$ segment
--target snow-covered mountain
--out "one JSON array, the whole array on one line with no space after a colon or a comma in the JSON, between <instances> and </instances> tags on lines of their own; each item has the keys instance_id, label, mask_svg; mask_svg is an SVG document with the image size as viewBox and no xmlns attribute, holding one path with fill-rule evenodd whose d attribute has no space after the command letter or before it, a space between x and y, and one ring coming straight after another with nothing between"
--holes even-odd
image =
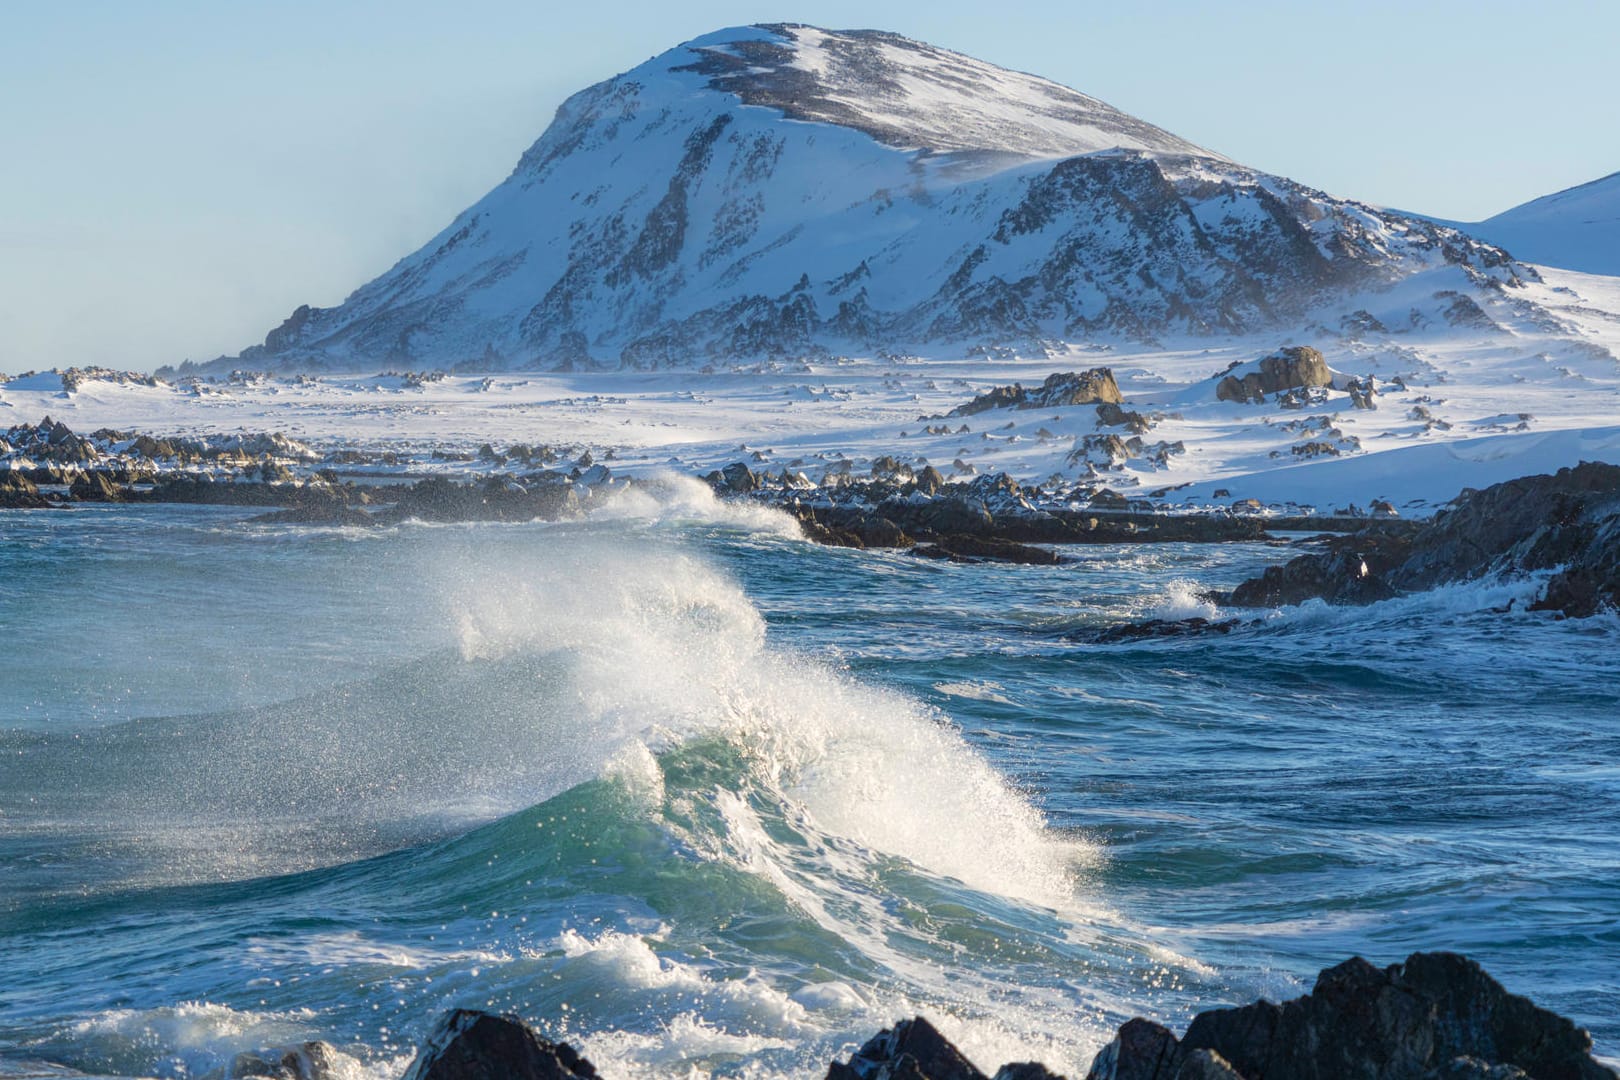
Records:
<instances>
[{"instance_id":1,"label":"snow-covered mountain","mask_svg":"<svg viewBox=\"0 0 1620 1080\"><path fill-rule=\"evenodd\" d=\"M1479 303L1535 274L1497 249L1444 225L1347 201L1244 167L1065 87L887 33L775 25L724 30L686 43L570 98L509 177L430 242L332 309L301 307L259 345L221 363L256 367L358 369L378 364L492 369L683 366L731 360L854 352L1013 349L1029 355L1057 342L1160 339L1300 326L1400 328L1483 318Z\"/></svg>"},{"instance_id":2,"label":"snow-covered mountain","mask_svg":"<svg viewBox=\"0 0 1620 1080\"><path fill-rule=\"evenodd\" d=\"M1600 179L1532 200L1481 222L1458 226L1475 235L1507 249L1517 258L1533 263L1593 274L1620 276L1620 171Z\"/></svg>"}]
</instances>

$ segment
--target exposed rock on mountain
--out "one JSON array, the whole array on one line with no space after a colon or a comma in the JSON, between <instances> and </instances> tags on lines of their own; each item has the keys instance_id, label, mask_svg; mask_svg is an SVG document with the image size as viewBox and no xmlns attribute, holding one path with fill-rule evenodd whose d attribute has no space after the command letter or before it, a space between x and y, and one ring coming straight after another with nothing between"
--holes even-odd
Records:
<instances>
[{"instance_id":1,"label":"exposed rock on mountain","mask_svg":"<svg viewBox=\"0 0 1620 1080\"><path fill-rule=\"evenodd\" d=\"M1365 293L1424 272L1438 275L1435 289L1499 290L1532 273L1499 251L1440 224L1359 205L1242 167L1075 91L890 34L762 25L723 31L692 41L570 98L509 178L425 246L333 308L301 307L237 362L257 367L354 369L384 363L492 368L655 367L912 347L1010 347L1036 354L1055 341L1237 332L1319 318L1327 326L1366 307Z\"/></svg>"}]
</instances>

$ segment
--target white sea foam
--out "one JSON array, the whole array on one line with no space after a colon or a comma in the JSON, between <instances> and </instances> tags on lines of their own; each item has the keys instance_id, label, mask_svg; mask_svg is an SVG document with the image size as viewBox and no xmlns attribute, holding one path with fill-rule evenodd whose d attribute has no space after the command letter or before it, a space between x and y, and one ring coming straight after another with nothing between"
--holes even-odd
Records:
<instances>
[{"instance_id":1,"label":"white sea foam","mask_svg":"<svg viewBox=\"0 0 1620 1080\"><path fill-rule=\"evenodd\" d=\"M690 476L660 469L641 479L633 486L617 490L604 505L592 511L591 518L598 520L642 520L657 523L685 524L695 522L778 536L788 539L803 539L803 533L798 523L785 512L762 504L718 498L708 484Z\"/></svg>"},{"instance_id":2,"label":"white sea foam","mask_svg":"<svg viewBox=\"0 0 1620 1080\"><path fill-rule=\"evenodd\" d=\"M737 585L705 564L685 556L579 553L562 566L504 567L494 581L463 581L455 596L463 653L471 660L519 651L564 652L569 659L573 723L590 732L593 745L611 745L604 762L632 739L663 749L695 737L721 735L747 750L755 773L808 814L817 828L990 892L1057 906L1073 899L1072 862L1090 851L1049 835L1039 814L946 723L912 699L858 682L815 661L766 646L764 620Z\"/></svg>"},{"instance_id":3,"label":"white sea foam","mask_svg":"<svg viewBox=\"0 0 1620 1080\"><path fill-rule=\"evenodd\" d=\"M941 693L956 697L1009 705L1013 703L1002 692L1004 688L1000 684L987 680L953 681L936 683L933 688Z\"/></svg>"},{"instance_id":4,"label":"white sea foam","mask_svg":"<svg viewBox=\"0 0 1620 1080\"><path fill-rule=\"evenodd\" d=\"M510 959L509 955L496 951L477 949L436 949L368 938L354 930L327 934L315 934L295 939L250 939L244 946L245 955L255 961L268 965L298 964L313 969L328 969L342 967L371 967L422 970L445 965L465 965L499 963Z\"/></svg>"},{"instance_id":5,"label":"white sea foam","mask_svg":"<svg viewBox=\"0 0 1620 1080\"><path fill-rule=\"evenodd\" d=\"M212 1002L185 1002L172 1006L149 1009L118 1009L103 1011L71 1023L63 1034L81 1055L91 1055L111 1070L132 1075L165 1074L198 1075L226 1065L247 1048L259 1052L277 1052L318 1036L318 1015L311 1010L243 1010ZM334 1054L332 1080L365 1080L394 1074L394 1062L369 1066L341 1052Z\"/></svg>"},{"instance_id":6,"label":"white sea foam","mask_svg":"<svg viewBox=\"0 0 1620 1080\"><path fill-rule=\"evenodd\" d=\"M1467 581L1453 582L1357 608L1333 606L1317 600L1274 610L1267 621L1282 624L1332 623L1347 618L1366 620L1384 620L1396 623L1490 612L1496 614L1527 613L1531 605L1544 594L1548 580L1555 571L1540 571L1506 576L1491 575ZM1553 615L1531 616L1550 619Z\"/></svg>"},{"instance_id":7,"label":"white sea foam","mask_svg":"<svg viewBox=\"0 0 1620 1080\"><path fill-rule=\"evenodd\" d=\"M1082 1068L1103 1027L1076 1020L1073 990L1023 988L1010 996L1000 975L942 968L939 949L958 950L895 910L894 896L915 878L926 893L967 887L1008 921L1036 919L1057 946L1104 910L1080 885L1081 874L1099 858L1093 846L1049 831L1040 813L940 715L908 696L866 684L825 663L772 645L759 612L735 583L703 561L672 554L553 551L544 560L505 566L492 581L460 575L453 597L464 654L471 662L529 652L565 656L567 673L560 685L538 688L569 703L535 753L579 746L600 757L599 774L623 787L691 856L736 868L770 885L794 912L855 949L879 975L860 989L836 980L798 988L763 978L719 979L658 951L644 938L615 932L566 934L553 945L569 993L646 1005L673 1033L660 1044L613 1023L584 1031L589 1051L632 1072L707 1054L760 1052L782 1038L824 1054L842 1047L836 1032L875 1029L911 1012L926 1011L990 1062L1036 1056ZM726 747L735 760L722 787L675 790L659 756L697 746ZM583 734L558 736L563 719Z\"/></svg>"},{"instance_id":8,"label":"white sea foam","mask_svg":"<svg viewBox=\"0 0 1620 1080\"><path fill-rule=\"evenodd\" d=\"M1201 587L1196 582L1184 579L1177 579L1167 583L1166 587L1146 613L1148 618L1170 621L1177 621L1195 618L1215 619L1220 613L1217 605L1203 596Z\"/></svg>"}]
</instances>

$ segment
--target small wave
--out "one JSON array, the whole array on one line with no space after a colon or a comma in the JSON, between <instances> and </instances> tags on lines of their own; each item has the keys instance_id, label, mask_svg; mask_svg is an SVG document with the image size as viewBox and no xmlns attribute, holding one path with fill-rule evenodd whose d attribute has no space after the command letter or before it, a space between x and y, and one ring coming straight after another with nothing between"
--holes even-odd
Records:
<instances>
[{"instance_id":1,"label":"small wave","mask_svg":"<svg viewBox=\"0 0 1620 1080\"><path fill-rule=\"evenodd\" d=\"M1544 594L1547 582L1555 571L1538 571L1520 575L1492 575L1465 581L1448 583L1359 607L1334 606L1318 600L1276 609L1266 619L1272 625L1315 625L1347 619L1399 622L1466 616L1484 613L1495 615L1514 614L1549 622L1554 616L1529 612L1530 606Z\"/></svg>"},{"instance_id":2,"label":"small wave","mask_svg":"<svg viewBox=\"0 0 1620 1080\"><path fill-rule=\"evenodd\" d=\"M1191 580L1179 579L1168 583L1166 589L1150 604L1145 613L1147 618L1168 621L1180 621L1194 618L1215 619L1219 616L1219 607L1212 601L1207 599L1201 586Z\"/></svg>"},{"instance_id":3,"label":"small wave","mask_svg":"<svg viewBox=\"0 0 1620 1080\"><path fill-rule=\"evenodd\" d=\"M615 492L606 503L590 512L591 519L599 521L634 520L654 523L689 524L695 522L796 540L803 539L803 531L795 519L779 509L743 500L721 500L708 484L689 476L662 470L639 480L634 485Z\"/></svg>"},{"instance_id":4,"label":"small wave","mask_svg":"<svg viewBox=\"0 0 1620 1080\"><path fill-rule=\"evenodd\" d=\"M968 699L1007 705L1014 703L1001 692L1005 688L996 682L986 681L965 681L943 682L934 684L934 689L943 694Z\"/></svg>"},{"instance_id":5,"label":"small wave","mask_svg":"<svg viewBox=\"0 0 1620 1080\"><path fill-rule=\"evenodd\" d=\"M313 1010L249 1010L206 1001L190 1001L160 1008L107 1010L67 1024L50 1035L25 1044L26 1051L69 1061L80 1070L128 1075L198 1075L228 1067L240 1052L271 1052L319 1037L319 1018ZM340 1051L334 1058L333 1080L376 1080L397 1074L406 1063L406 1058L377 1060L367 1063Z\"/></svg>"}]
</instances>

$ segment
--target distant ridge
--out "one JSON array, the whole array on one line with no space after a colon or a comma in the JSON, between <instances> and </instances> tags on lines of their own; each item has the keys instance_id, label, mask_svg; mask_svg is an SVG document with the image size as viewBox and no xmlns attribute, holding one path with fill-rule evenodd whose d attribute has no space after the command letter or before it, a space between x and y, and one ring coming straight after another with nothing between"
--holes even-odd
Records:
<instances>
[{"instance_id":1,"label":"distant ridge","mask_svg":"<svg viewBox=\"0 0 1620 1080\"><path fill-rule=\"evenodd\" d=\"M1620 276L1620 171L1599 179L1538 198L1477 223L1460 223L1459 227L1491 243L1507 248L1514 256L1528 262L1594 274Z\"/></svg>"}]
</instances>

